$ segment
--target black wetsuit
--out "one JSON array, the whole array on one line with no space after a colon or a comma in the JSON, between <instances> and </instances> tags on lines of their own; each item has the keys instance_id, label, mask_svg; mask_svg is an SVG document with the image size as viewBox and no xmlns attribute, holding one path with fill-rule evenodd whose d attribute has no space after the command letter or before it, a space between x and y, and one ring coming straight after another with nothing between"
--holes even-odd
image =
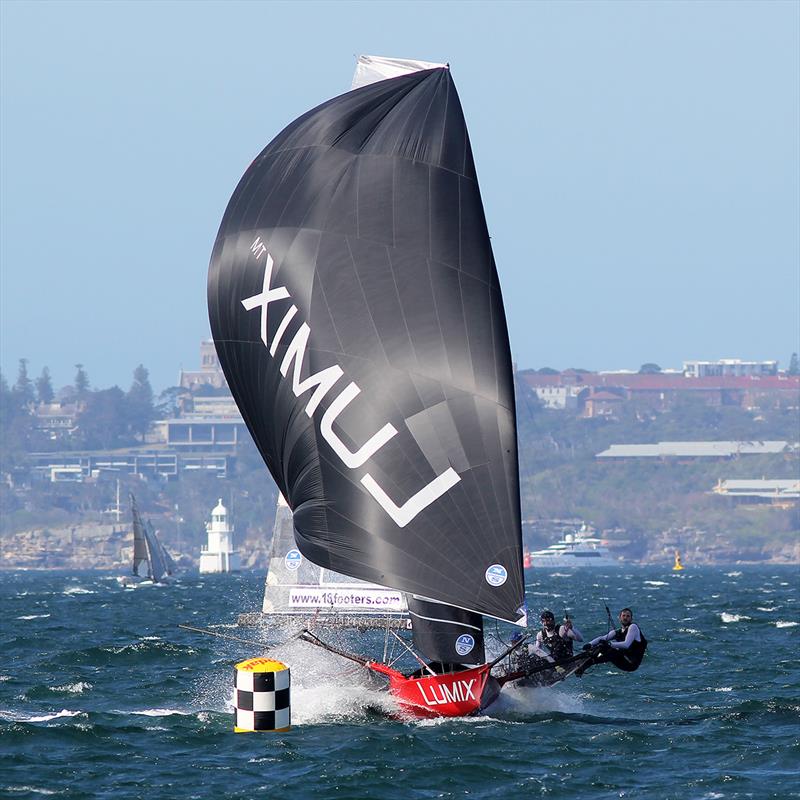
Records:
<instances>
[{"instance_id":1,"label":"black wetsuit","mask_svg":"<svg viewBox=\"0 0 800 800\"><path fill-rule=\"evenodd\" d=\"M647 647L648 642L638 625L639 636L638 640L634 638L629 647L624 649L618 648L613 648L607 643L594 657L591 663L595 664L606 663L611 663L619 669L628 672L636 671L640 665ZM600 644L611 642L625 642L630 625L616 630L611 634L601 638Z\"/></svg>"},{"instance_id":2,"label":"black wetsuit","mask_svg":"<svg viewBox=\"0 0 800 800\"><path fill-rule=\"evenodd\" d=\"M537 635L537 642L547 649L554 661L559 662L572 656L573 654L573 639L562 637L558 626L551 629L543 627L540 632L541 640Z\"/></svg>"}]
</instances>

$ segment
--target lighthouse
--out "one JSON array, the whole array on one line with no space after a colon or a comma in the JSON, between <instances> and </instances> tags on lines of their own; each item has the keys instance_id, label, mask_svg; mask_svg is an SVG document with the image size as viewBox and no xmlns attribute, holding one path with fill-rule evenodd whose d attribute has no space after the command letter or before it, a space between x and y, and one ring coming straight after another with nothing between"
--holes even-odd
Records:
<instances>
[{"instance_id":1,"label":"lighthouse","mask_svg":"<svg viewBox=\"0 0 800 800\"><path fill-rule=\"evenodd\" d=\"M206 524L206 528L208 539L207 545L201 548L200 562L199 569L200 573L224 573L240 570L240 556L233 546L233 527L229 522L227 510L219 499L217 506L211 511L211 521Z\"/></svg>"}]
</instances>

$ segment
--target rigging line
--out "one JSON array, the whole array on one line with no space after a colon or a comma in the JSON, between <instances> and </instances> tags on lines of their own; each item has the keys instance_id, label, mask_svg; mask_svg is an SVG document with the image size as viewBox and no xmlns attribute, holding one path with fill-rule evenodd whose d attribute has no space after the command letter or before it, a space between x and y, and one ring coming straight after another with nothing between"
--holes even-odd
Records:
<instances>
[{"instance_id":1,"label":"rigging line","mask_svg":"<svg viewBox=\"0 0 800 800\"><path fill-rule=\"evenodd\" d=\"M608 626L609 632L617 629L612 620L612 616L608 604L604 602L605 609L607 613L608 622Z\"/></svg>"},{"instance_id":2,"label":"rigging line","mask_svg":"<svg viewBox=\"0 0 800 800\"><path fill-rule=\"evenodd\" d=\"M414 651L395 631L390 631L395 637L425 670L431 675L435 676L436 674L431 667L420 658Z\"/></svg>"},{"instance_id":3,"label":"rigging line","mask_svg":"<svg viewBox=\"0 0 800 800\"><path fill-rule=\"evenodd\" d=\"M387 616L385 633L383 655L383 662L386 663L387 661L387 655L389 640L389 632L391 617Z\"/></svg>"},{"instance_id":4,"label":"rigging line","mask_svg":"<svg viewBox=\"0 0 800 800\"><path fill-rule=\"evenodd\" d=\"M253 640L235 636L230 634L226 634L202 628L181 624L176 625L181 629L204 634L247 644L257 645L262 647L266 645L267 643L263 641ZM298 637L296 636L292 636L287 642ZM276 647L281 645L275 645Z\"/></svg>"}]
</instances>

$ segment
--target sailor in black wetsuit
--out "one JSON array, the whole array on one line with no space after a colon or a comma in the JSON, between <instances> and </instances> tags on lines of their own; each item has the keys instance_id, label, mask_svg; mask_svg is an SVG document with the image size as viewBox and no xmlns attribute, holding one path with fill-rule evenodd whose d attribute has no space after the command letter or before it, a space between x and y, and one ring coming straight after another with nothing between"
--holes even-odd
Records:
<instances>
[{"instance_id":1,"label":"sailor in black wetsuit","mask_svg":"<svg viewBox=\"0 0 800 800\"><path fill-rule=\"evenodd\" d=\"M582 634L573 626L571 619L566 619L561 626L556 626L554 614L548 610L544 610L541 615L542 628L537 634L532 654L551 662L559 662L573 656L573 641L583 642Z\"/></svg>"},{"instance_id":2,"label":"sailor in black wetsuit","mask_svg":"<svg viewBox=\"0 0 800 800\"><path fill-rule=\"evenodd\" d=\"M633 622L633 615L631 609L625 608L619 613L620 628L594 639L582 649L593 652L592 660L583 665L575 674L579 677L592 665L603 663L611 663L622 671L633 672L638 668L643 658L648 642L637 624Z\"/></svg>"}]
</instances>

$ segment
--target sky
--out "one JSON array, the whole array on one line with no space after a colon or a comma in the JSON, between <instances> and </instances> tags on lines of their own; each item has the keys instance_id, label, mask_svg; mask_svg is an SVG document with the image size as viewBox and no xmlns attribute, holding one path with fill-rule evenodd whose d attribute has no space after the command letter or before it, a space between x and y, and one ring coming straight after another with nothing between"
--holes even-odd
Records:
<instances>
[{"instance_id":1,"label":"sky","mask_svg":"<svg viewBox=\"0 0 800 800\"><path fill-rule=\"evenodd\" d=\"M385 2L20 2L0 0L0 220L0 368L12 384L23 356L33 378L47 365L57 387L72 382L77 362L83 364L94 388L129 387L135 366L144 364L157 391L176 384L179 369L199 367L199 342L210 335L205 296L208 261L222 214L243 171L266 144L298 115L349 88L358 53L449 62L464 107L503 292L514 358L519 368L637 369L645 361L675 368L687 359L778 359L783 367L800 344L800 2Z\"/></svg>"}]
</instances>

